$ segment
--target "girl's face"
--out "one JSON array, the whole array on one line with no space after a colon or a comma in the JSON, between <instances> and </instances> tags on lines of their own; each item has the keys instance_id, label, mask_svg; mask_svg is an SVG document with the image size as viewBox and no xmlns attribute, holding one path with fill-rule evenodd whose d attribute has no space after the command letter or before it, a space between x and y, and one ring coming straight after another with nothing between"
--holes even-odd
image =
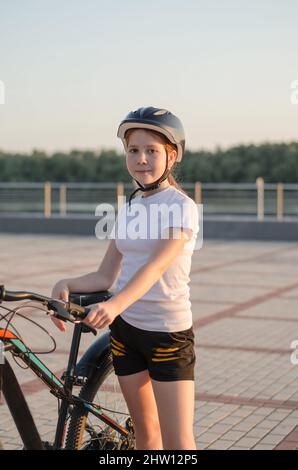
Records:
<instances>
[{"instance_id":1,"label":"girl's face","mask_svg":"<svg viewBox=\"0 0 298 470\"><path fill-rule=\"evenodd\" d=\"M131 176L144 185L149 184L157 180L164 172L166 165L166 150L162 141L158 136L153 136L145 130L137 129L130 136L127 147L126 162L128 170ZM176 152L174 151L169 153L168 164L168 168L171 168L175 160Z\"/></svg>"}]
</instances>

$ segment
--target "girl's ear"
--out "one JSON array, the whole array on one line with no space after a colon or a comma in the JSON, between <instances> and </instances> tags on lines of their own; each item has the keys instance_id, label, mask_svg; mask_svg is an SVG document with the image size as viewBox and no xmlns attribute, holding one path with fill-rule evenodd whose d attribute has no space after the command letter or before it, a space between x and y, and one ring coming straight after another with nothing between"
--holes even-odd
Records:
<instances>
[{"instance_id":1,"label":"girl's ear","mask_svg":"<svg viewBox=\"0 0 298 470\"><path fill-rule=\"evenodd\" d=\"M172 150L169 154L169 163L171 168L174 164L176 160L177 156L177 152L174 150Z\"/></svg>"}]
</instances>

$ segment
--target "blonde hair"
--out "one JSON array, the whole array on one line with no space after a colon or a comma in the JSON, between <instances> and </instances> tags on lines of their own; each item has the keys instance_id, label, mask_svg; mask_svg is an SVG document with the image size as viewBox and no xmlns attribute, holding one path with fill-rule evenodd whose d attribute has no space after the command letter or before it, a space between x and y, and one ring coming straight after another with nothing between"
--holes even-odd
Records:
<instances>
[{"instance_id":1,"label":"blonde hair","mask_svg":"<svg viewBox=\"0 0 298 470\"><path fill-rule=\"evenodd\" d=\"M170 142L163 134L153 130L137 128L132 128L134 129L130 129L125 132L125 139L128 146L129 140L129 139L134 131L139 129L144 130L154 137L158 137L161 139L167 153L167 154L172 151L174 150L176 153L176 159L177 157L177 149L176 145ZM187 195L186 191L181 187L172 173L173 173L177 165L177 162L175 161L171 169L171 173L168 175L167 179L170 185L174 187L178 190Z\"/></svg>"}]
</instances>

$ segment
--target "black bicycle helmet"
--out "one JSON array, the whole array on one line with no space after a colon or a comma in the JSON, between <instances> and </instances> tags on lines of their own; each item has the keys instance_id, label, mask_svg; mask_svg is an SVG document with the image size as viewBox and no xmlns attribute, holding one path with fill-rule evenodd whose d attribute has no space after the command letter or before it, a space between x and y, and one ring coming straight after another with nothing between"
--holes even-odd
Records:
<instances>
[{"instance_id":1,"label":"black bicycle helmet","mask_svg":"<svg viewBox=\"0 0 298 470\"><path fill-rule=\"evenodd\" d=\"M181 121L177 117L167 110L153 107L141 107L135 111L131 111L120 124L118 130L117 135L122 141L126 152L127 150L127 143L125 137L125 133L130 129L146 129L155 131L162 134L167 137L167 139L177 147L177 157L176 162L180 162L182 160L185 147L185 139L184 130ZM139 188L134 191L129 200L129 205L134 194L139 190L144 191L148 191L156 189L160 186L161 182L167 178L170 172L168 169L168 155L167 153L166 167L162 176L156 181L144 187L136 180L135 180L139 187Z\"/></svg>"}]
</instances>

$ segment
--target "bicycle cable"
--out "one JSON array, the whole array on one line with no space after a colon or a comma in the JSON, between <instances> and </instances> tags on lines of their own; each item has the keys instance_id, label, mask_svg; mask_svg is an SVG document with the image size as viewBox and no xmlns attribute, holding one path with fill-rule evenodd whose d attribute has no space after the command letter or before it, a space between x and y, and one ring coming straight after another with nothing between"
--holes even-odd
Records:
<instances>
[{"instance_id":1,"label":"bicycle cable","mask_svg":"<svg viewBox=\"0 0 298 470\"><path fill-rule=\"evenodd\" d=\"M43 308L39 305L35 305L34 302L29 300L19 305L13 309L0 305L0 309L4 309L8 312L4 315L0 313L0 321L5 320L6 324L4 335L4 337L9 328L11 328L21 341L25 344L21 335L18 330L12 322L14 317L18 316L40 328L51 340L53 344L52 348L46 351L35 351L31 349L23 354L27 354L27 357L30 361L30 352L37 355L44 354L49 354L55 351L57 347L57 343L51 333L44 327L36 321L19 312L21 309L30 307L39 311L48 312L48 309ZM19 363L16 359L16 355L12 354L13 358L17 365L23 369L28 369L29 365L24 366ZM11 314L10 318L7 318L9 314Z\"/></svg>"}]
</instances>

